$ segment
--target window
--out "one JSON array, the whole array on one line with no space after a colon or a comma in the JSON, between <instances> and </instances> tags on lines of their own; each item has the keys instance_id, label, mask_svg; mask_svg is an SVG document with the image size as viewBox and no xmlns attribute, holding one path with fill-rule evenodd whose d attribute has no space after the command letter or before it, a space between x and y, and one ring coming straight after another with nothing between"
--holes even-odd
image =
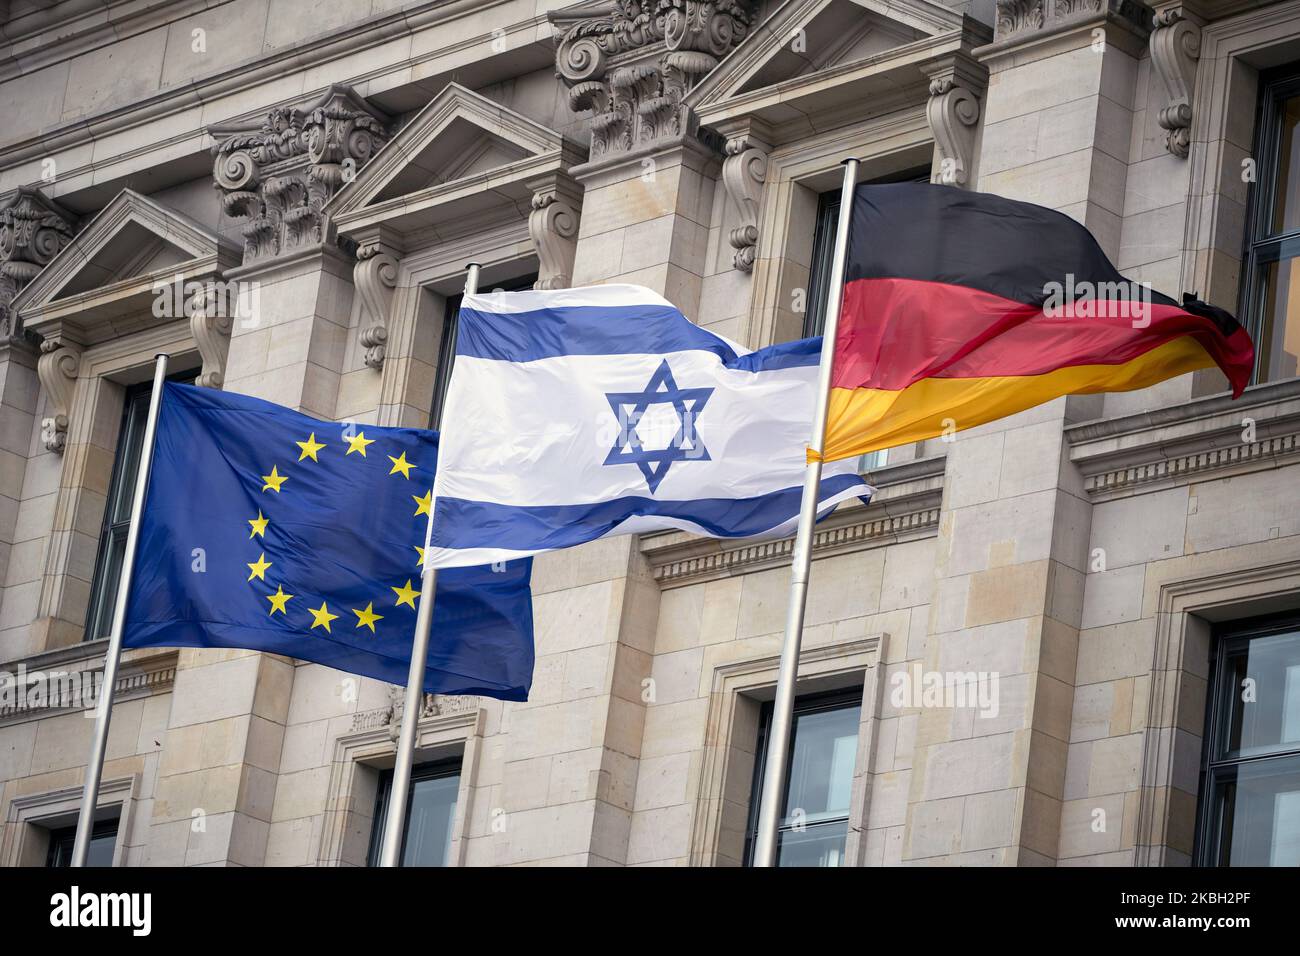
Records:
<instances>
[{"instance_id":1,"label":"window","mask_svg":"<svg viewBox=\"0 0 1300 956\"><path fill-rule=\"evenodd\" d=\"M860 687L853 691L802 697L795 701L787 775L785 782L777 849L777 865L789 867L826 867L842 865L848 831L850 800L856 756L862 692ZM755 772L745 850L745 864L751 866L768 738L770 733L773 705L767 702L762 710Z\"/></svg>"},{"instance_id":2,"label":"window","mask_svg":"<svg viewBox=\"0 0 1300 956\"><path fill-rule=\"evenodd\" d=\"M1300 372L1300 175L1300 69L1293 65L1288 72L1261 74L1261 99L1254 154L1259 162L1256 181L1252 187L1250 222L1248 226L1243 306L1241 310L1256 346L1255 382L1264 382L1296 377Z\"/></svg>"},{"instance_id":3,"label":"window","mask_svg":"<svg viewBox=\"0 0 1300 956\"><path fill-rule=\"evenodd\" d=\"M455 353L459 314L463 294L457 294L447 299L444 318L443 331L440 341L434 389L434 395L430 420L432 429L440 429ZM492 287L492 291L520 291L532 288L538 277L535 273L530 275L501 282Z\"/></svg>"},{"instance_id":4,"label":"window","mask_svg":"<svg viewBox=\"0 0 1300 956\"><path fill-rule=\"evenodd\" d=\"M1272 619L1221 628L1216 632L1217 644L1207 712L1196 861L1203 866L1300 866L1300 618Z\"/></svg>"},{"instance_id":5,"label":"window","mask_svg":"<svg viewBox=\"0 0 1300 956\"><path fill-rule=\"evenodd\" d=\"M87 856L87 867L112 867L115 852L118 824L117 819L96 822L93 828ZM53 868L70 867L75 839L76 827L75 825L50 830L47 855L45 866Z\"/></svg>"},{"instance_id":6,"label":"window","mask_svg":"<svg viewBox=\"0 0 1300 956\"><path fill-rule=\"evenodd\" d=\"M84 639L93 640L109 636L111 628L130 520L137 474L142 452L152 386L150 381L127 388L122 419L98 552ZM172 374L167 380L192 382L199 373L197 369Z\"/></svg>"},{"instance_id":7,"label":"window","mask_svg":"<svg viewBox=\"0 0 1300 956\"><path fill-rule=\"evenodd\" d=\"M460 758L413 766L408 795L401 861L402 867L446 867L452 837L452 828L456 812L460 778ZM370 867L378 865L392 783L392 770L382 773L377 794L369 861Z\"/></svg>"}]
</instances>

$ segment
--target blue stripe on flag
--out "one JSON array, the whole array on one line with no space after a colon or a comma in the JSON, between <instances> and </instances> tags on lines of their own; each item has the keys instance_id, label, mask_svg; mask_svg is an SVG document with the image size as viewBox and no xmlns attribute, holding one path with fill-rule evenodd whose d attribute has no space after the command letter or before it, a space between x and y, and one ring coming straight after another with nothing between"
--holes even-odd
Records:
<instances>
[{"instance_id":1,"label":"blue stripe on flag","mask_svg":"<svg viewBox=\"0 0 1300 956\"><path fill-rule=\"evenodd\" d=\"M517 506L439 496L432 544L439 549L474 549L489 540L492 547L512 551L539 551L569 547L602 537L632 516L655 516L692 522L713 537L747 537L765 533L799 513L802 486L795 486L765 495L741 499L722 498L662 501L647 497L631 496L600 502L573 505ZM853 473L830 476L821 482L821 501L860 484L867 491L863 478Z\"/></svg>"},{"instance_id":2,"label":"blue stripe on flag","mask_svg":"<svg viewBox=\"0 0 1300 956\"><path fill-rule=\"evenodd\" d=\"M643 303L632 303L620 307L579 306L510 313L483 312L470 308L461 309L457 341L457 355L515 363L573 355L660 354L691 350L710 351L727 363L736 358L736 353L725 340L691 323L675 307Z\"/></svg>"},{"instance_id":3,"label":"blue stripe on flag","mask_svg":"<svg viewBox=\"0 0 1300 956\"><path fill-rule=\"evenodd\" d=\"M791 368L815 366L819 365L822 340L820 336L778 344L743 355L725 363L727 367L736 370L754 372L768 372Z\"/></svg>"}]
</instances>

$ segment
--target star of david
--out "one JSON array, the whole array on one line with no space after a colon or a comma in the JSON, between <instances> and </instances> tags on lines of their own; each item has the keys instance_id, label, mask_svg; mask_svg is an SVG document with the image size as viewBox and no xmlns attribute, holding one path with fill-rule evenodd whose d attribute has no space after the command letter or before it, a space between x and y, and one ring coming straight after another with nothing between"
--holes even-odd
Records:
<instances>
[{"instance_id":1,"label":"star of david","mask_svg":"<svg viewBox=\"0 0 1300 956\"><path fill-rule=\"evenodd\" d=\"M640 469L652 495L675 462L711 460L707 450L696 432L695 425L714 388L678 388L666 358L655 371L645 389L639 392L623 392L605 393L620 427L618 436L603 465L635 464ZM679 425L675 435L664 449L646 449L636 427L650 406L670 405L677 414Z\"/></svg>"}]
</instances>

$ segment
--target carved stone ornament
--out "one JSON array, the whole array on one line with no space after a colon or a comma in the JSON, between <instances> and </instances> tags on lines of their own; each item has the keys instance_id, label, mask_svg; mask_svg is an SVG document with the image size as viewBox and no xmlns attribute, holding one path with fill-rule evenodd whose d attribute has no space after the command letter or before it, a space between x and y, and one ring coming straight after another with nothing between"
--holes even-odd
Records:
<instances>
[{"instance_id":1,"label":"carved stone ornament","mask_svg":"<svg viewBox=\"0 0 1300 956\"><path fill-rule=\"evenodd\" d=\"M18 316L9 307L16 295L56 255L70 242L75 233L76 218L35 189L20 188L0 211L0 347L25 340Z\"/></svg>"},{"instance_id":2,"label":"carved stone ornament","mask_svg":"<svg viewBox=\"0 0 1300 956\"><path fill-rule=\"evenodd\" d=\"M539 259L539 276L533 287L541 291L568 288L572 280L580 218L580 202L576 189L553 180L530 184L534 190L528 224L529 233Z\"/></svg>"},{"instance_id":3,"label":"carved stone ornament","mask_svg":"<svg viewBox=\"0 0 1300 956\"><path fill-rule=\"evenodd\" d=\"M243 228L245 265L327 241L330 232L322 207L388 140L389 117L371 108L347 87L334 85L313 107L273 109L260 125L217 127L208 130L217 141L213 149L215 187L221 192L223 209L229 216L248 220Z\"/></svg>"},{"instance_id":4,"label":"carved stone ornament","mask_svg":"<svg viewBox=\"0 0 1300 956\"><path fill-rule=\"evenodd\" d=\"M724 151L726 155L722 170L722 180L727 193L739 209L741 222L730 232L729 241L734 250L733 267L748 274L753 271L759 233L757 224L762 190L768 167L768 146L742 134L726 141Z\"/></svg>"},{"instance_id":5,"label":"carved stone ornament","mask_svg":"<svg viewBox=\"0 0 1300 956\"><path fill-rule=\"evenodd\" d=\"M69 419L69 412L80 363L81 353L75 346L52 339L46 339L41 343L37 369L39 379L50 406L52 414L42 420L42 442L47 451L62 454L65 448Z\"/></svg>"},{"instance_id":6,"label":"carved stone ornament","mask_svg":"<svg viewBox=\"0 0 1300 956\"><path fill-rule=\"evenodd\" d=\"M1148 9L1136 0L996 0L995 42L1038 34L1048 33L1102 18L1120 20L1145 33L1150 23Z\"/></svg>"},{"instance_id":7,"label":"carved stone ornament","mask_svg":"<svg viewBox=\"0 0 1300 956\"><path fill-rule=\"evenodd\" d=\"M1153 17L1154 29L1149 39L1152 62L1163 83L1169 98L1168 103L1160 109L1157 119L1160 126L1166 130L1166 145L1169 152L1184 159L1189 155L1193 91L1201 44L1201 27L1181 6L1160 9Z\"/></svg>"},{"instance_id":8,"label":"carved stone ornament","mask_svg":"<svg viewBox=\"0 0 1300 956\"><path fill-rule=\"evenodd\" d=\"M194 384L198 386L219 389L224 385L224 372L233 322L233 314L224 298L218 295L212 283L207 283L201 291L195 293L186 307L191 333L199 352L203 364Z\"/></svg>"},{"instance_id":9,"label":"carved stone ornament","mask_svg":"<svg viewBox=\"0 0 1300 956\"><path fill-rule=\"evenodd\" d=\"M361 322L360 343L365 349L364 362L368 367L381 369L385 358L388 333L388 317L391 313L393 295L398 273L399 260L392 252L377 244L362 245L357 254L357 262L354 268L354 282L361 302Z\"/></svg>"},{"instance_id":10,"label":"carved stone ornament","mask_svg":"<svg viewBox=\"0 0 1300 956\"><path fill-rule=\"evenodd\" d=\"M696 132L690 109L681 102L686 93L746 36L755 14L756 0L616 0L599 7L548 13L555 32L557 73L570 89L570 107L575 111L592 111L590 159L629 151L640 146Z\"/></svg>"},{"instance_id":11,"label":"carved stone ornament","mask_svg":"<svg viewBox=\"0 0 1300 956\"><path fill-rule=\"evenodd\" d=\"M932 78L929 90L930 95L927 105L927 121L936 144L939 160L932 172L931 182L962 186L966 185L973 155L976 127L980 114L980 105L976 96L970 89L958 84L952 75Z\"/></svg>"},{"instance_id":12,"label":"carved stone ornament","mask_svg":"<svg viewBox=\"0 0 1300 956\"><path fill-rule=\"evenodd\" d=\"M387 706L354 714L351 728L352 732L388 727L390 739L397 741L400 735L405 699L405 688L393 686L389 689ZM481 706L478 696L453 696L424 693L419 714L420 719L471 712Z\"/></svg>"}]
</instances>

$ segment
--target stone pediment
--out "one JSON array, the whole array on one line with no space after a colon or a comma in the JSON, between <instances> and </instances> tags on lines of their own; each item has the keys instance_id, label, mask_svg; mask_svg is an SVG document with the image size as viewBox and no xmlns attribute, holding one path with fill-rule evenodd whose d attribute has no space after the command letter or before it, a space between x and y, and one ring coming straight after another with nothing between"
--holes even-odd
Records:
<instances>
[{"instance_id":1,"label":"stone pediment","mask_svg":"<svg viewBox=\"0 0 1300 956\"><path fill-rule=\"evenodd\" d=\"M925 97L928 68L935 59L966 51L991 40L991 31L981 23L930 0L786 0L686 96L686 103L696 111L702 124L716 126L720 121L740 116L755 117L772 126L805 123L808 110L861 109L864 102L878 103L884 109L887 97ZM806 133L792 128L791 135Z\"/></svg>"},{"instance_id":2,"label":"stone pediment","mask_svg":"<svg viewBox=\"0 0 1300 956\"><path fill-rule=\"evenodd\" d=\"M368 165L329 202L327 210L341 235L356 238L370 226L383 225L389 232L408 233L424 229L445 230L496 207L530 202L534 192L527 184L538 178L563 172L583 158L582 148L559 133L454 82L448 85L380 150Z\"/></svg>"},{"instance_id":3,"label":"stone pediment","mask_svg":"<svg viewBox=\"0 0 1300 956\"><path fill-rule=\"evenodd\" d=\"M152 312L151 302L158 284L171 282L179 275L183 281L210 279L240 262L240 250L234 242L184 215L128 188L117 195L16 297L12 307L22 315L27 329L45 337L68 335L85 345L114 335L105 324L121 316Z\"/></svg>"}]
</instances>

